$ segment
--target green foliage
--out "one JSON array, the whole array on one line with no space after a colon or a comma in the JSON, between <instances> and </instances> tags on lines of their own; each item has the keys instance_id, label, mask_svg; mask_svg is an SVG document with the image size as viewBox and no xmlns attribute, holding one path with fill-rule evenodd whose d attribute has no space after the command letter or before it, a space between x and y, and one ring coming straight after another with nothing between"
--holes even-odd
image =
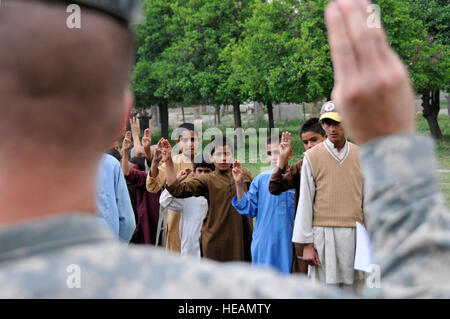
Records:
<instances>
[{"instance_id":1,"label":"green foliage","mask_svg":"<svg viewBox=\"0 0 450 319\"><path fill-rule=\"evenodd\" d=\"M258 0L185 0L146 0L144 4L146 20L136 27L137 46L137 61L133 74L133 85L138 107L146 107L166 101L171 105L230 104L236 101L254 100L265 103L272 102L312 102L329 96L333 86L333 73L324 18L324 9L329 0L274 0L269 3ZM391 45L408 67L416 92L426 89L449 89L450 81L449 27L450 5L446 0L375 0L381 9L381 17Z\"/></svg>"},{"instance_id":2,"label":"green foliage","mask_svg":"<svg viewBox=\"0 0 450 319\"><path fill-rule=\"evenodd\" d=\"M448 26L444 27L434 20L438 12L441 12L439 21L449 19L449 10L450 6L441 1L431 0L379 0L375 1L381 8L381 18L391 44L393 48L399 55L408 67L412 82L417 92L420 92L426 89L448 89L450 78L450 47L443 42L444 35L449 35Z\"/></svg>"},{"instance_id":3,"label":"green foliage","mask_svg":"<svg viewBox=\"0 0 450 319\"><path fill-rule=\"evenodd\" d=\"M328 1L307 1L283 0L285 1L256 2L253 9L253 15L245 24L244 39L238 43L232 43L227 49L224 60L232 75L230 80L241 88L241 95L263 103L274 102L310 102L329 95L331 91L333 82L332 71L323 15L324 7Z\"/></svg>"}]
</instances>

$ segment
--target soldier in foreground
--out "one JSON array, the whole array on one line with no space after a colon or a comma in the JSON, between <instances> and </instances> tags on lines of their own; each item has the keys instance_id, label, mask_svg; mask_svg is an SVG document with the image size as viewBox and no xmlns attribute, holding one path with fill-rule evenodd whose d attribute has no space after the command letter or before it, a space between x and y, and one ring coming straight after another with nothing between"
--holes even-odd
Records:
<instances>
[{"instance_id":1,"label":"soldier in foreground","mask_svg":"<svg viewBox=\"0 0 450 319\"><path fill-rule=\"evenodd\" d=\"M85 1L90 7L83 7L83 30L74 32L65 27L65 2L12 0L2 2L0 13L0 62L2 69L0 76L0 135L9 137L2 141L0 164L0 297L61 298L125 298L253 298L345 297L344 292L315 285L306 278L284 278L270 271L253 269L241 264L224 265L209 261L182 259L157 248L127 247L98 225L95 218L95 199L96 169L103 151L123 128L133 100L127 91L132 58L131 35L126 27L127 11L121 4L129 5L132 1ZM367 222L375 252L375 263L381 267L381 288L364 290L363 297L450 297L450 281L446 265L450 264L450 215L438 190L433 143L429 138L416 135L414 127L414 96L405 68L390 47L381 29L368 29L365 23L367 2L339 0L330 2L325 12L335 73L335 90L333 96L351 135L361 146L361 165L365 181ZM26 130L15 130L18 117L25 121ZM25 178L29 197L24 201L23 188ZM17 158L17 144L22 155Z\"/></svg>"}]
</instances>

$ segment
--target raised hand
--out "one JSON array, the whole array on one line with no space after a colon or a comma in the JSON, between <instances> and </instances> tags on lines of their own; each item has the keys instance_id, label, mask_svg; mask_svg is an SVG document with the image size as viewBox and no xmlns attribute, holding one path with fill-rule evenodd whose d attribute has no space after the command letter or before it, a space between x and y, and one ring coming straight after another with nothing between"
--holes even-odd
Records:
<instances>
[{"instance_id":1,"label":"raised hand","mask_svg":"<svg viewBox=\"0 0 450 319\"><path fill-rule=\"evenodd\" d=\"M122 152L126 152L128 155L128 153L131 149L133 146L133 144L131 138L131 132L129 131L127 131L124 138L122 145Z\"/></svg>"},{"instance_id":2,"label":"raised hand","mask_svg":"<svg viewBox=\"0 0 450 319\"><path fill-rule=\"evenodd\" d=\"M406 69L397 55L390 47L382 28L368 24L369 16L368 10L369 2L365 0L337 0L329 3L325 13L330 47L333 64L335 81L332 97L342 116L343 122L350 134L358 144L363 144L378 137L394 134L410 134L415 132L415 105L413 92Z\"/></svg>"},{"instance_id":3,"label":"raised hand","mask_svg":"<svg viewBox=\"0 0 450 319\"><path fill-rule=\"evenodd\" d=\"M151 130L152 129L148 128L144 131L144 135L142 139L142 144L145 150L150 150L151 144Z\"/></svg>"},{"instance_id":4,"label":"raised hand","mask_svg":"<svg viewBox=\"0 0 450 319\"><path fill-rule=\"evenodd\" d=\"M139 136L140 132L140 124L136 117L132 117L131 119L130 117L130 125L131 131L134 137L135 135Z\"/></svg>"},{"instance_id":5,"label":"raised hand","mask_svg":"<svg viewBox=\"0 0 450 319\"><path fill-rule=\"evenodd\" d=\"M191 168L187 168L182 170L177 174L176 178L178 181L179 182L180 182L187 178L187 177L192 171L192 169Z\"/></svg>"},{"instance_id":6,"label":"raised hand","mask_svg":"<svg viewBox=\"0 0 450 319\"><path fill-rule=\"evenodd\" d=\"M236 184L242 184L243 182L243 170L239 161L237 160L236 159L233 165L232 174Z\"/></svg>"},{"instance_id":7,"label":"raised hand","mask_svg":"<svg viewBox=\"0 0 450 319\"><path fill-rule=\"evenodd\" d=\"M280 155L278 161L278 167L283 168L287 166L290 158L292 157L291 138L291 133L287 132L283 132L282 135L280 146Z\"/></svg>"},{"instance_id":8,"label":"raised hand","mask_svg":"<svg viewBox=\"0 0 450 319\"><path fill-rule=\"evenodd\" d=\"M172 154L172 147L167 139L163 139L160 141L161 143L162 161L166 162L170 160L171 160Z\"/></svg>"},{"instance_id":9,"label":"raised hand","mask_svg":"<svg viewBox=\"0 0 450 319\"><path fill-rule=\"evenodd\" d=\"M163 138L161 138L158 142L155 149L154 150L152 160L152 167L154 162L157 167L162 160L162 150L163 152L162 144Z\"/></svg>"}]
</instances>

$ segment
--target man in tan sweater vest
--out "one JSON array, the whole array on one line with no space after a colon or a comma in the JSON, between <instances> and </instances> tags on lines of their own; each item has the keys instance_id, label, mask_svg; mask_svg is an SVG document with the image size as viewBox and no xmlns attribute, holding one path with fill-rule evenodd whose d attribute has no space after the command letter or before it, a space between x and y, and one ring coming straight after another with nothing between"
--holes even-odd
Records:
<instances>
[{"instance_id":1,"label":"man in tan sweater vest","mask_svg":"<svg viewBox=\"0 0 450 319\"><path fill-rule=\"evenodd\" d=\"M362 274L353 271L356 242L356 222L363 224L363 182L359 167L358 146L346 140L345 131L334 103L330 101L322 106L320 121L327 135L326 140L305 152L301 174L300 191L300 197L294 226L293 243L305 244L303 258L309 265L309 275L313 280L326 284L333 284L341 287L348 286L353 286L355 280L362 279Z\"/></svg>"}]
</instances>

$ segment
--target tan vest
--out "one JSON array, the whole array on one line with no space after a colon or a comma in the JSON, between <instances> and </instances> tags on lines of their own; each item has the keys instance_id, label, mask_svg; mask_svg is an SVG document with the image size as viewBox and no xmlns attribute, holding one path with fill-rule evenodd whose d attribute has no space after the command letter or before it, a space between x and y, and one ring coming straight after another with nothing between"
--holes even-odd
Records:
<instances>
[{"instance_id":1,"label":"tan vest","mask_svg":"<svg viewBox=\"0 0 450 319\"><path fill-rule=\"evenodd\" d=\"M363 195L363 182L359 164L358 146L347 141L349 145L349 152L346 158L341 164L330 154L326 148L325 141L305 152L312 167L316 189L313 208L313 226L338 227L356 227L356 220L363 225L363 213L362 209Z\"/></svg>"}]
</instances>

